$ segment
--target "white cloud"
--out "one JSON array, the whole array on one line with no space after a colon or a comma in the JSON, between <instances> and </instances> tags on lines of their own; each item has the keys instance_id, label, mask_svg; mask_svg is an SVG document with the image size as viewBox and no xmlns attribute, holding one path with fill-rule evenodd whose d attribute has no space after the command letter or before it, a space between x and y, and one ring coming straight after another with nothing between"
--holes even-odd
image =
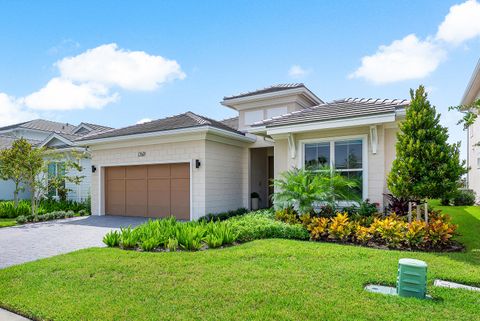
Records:
<instances>
[{"instance_id":1,"label":"white cloud","mask_svg":"<svg viewBox=\"0 0 480 321\"><path fill-rule=\"evenodd\" d=\"M160 56L150 55L142 51L128 51L118 48L117 44L113 43L100 46L73 57L67 57L56 63L60 71L61 77L74 81L83 82L92 82L99 83L109 86L117 86L127 90L136 90L149 91L154 90L164 83L177 79L184 79L185 75L176 61L166 59Z\"/></svg>"},{"instance_id":2,"label":"white cloud","mask_svg":"<svg viewBox=\"0 0 480 321\"><path fill-rule=\"evenodd\" d=\"M17 123L33 119L39 117L34 113L24 109L20 102L11 97L4 93L0 93L0 126L3 126L15 123Z\"/></svg>"},{"instance_id":3,"label":"white cloud","mask_svg":"<svg viewBox=\"0 0 480 321\"><path fill-rule=\"evenodd\" d=\"M303 68L299 65L294 65L289 69L288 73L290 77L295 78L301 78L309 74L310 72L310 71Z\"/></svg>"},{"instance_id":4,"label":"white cloud","mask_svg":"<svg viewBox=\"0 0 480 321\"><path fill-rule=\"evenodd\" d=\"M150 122L153 120L149 118L144 118L136 122L136 124L141 124L145 123Z\"/></svg>"},{"instance_id":5,"label":"white cloud","mask_svg":"<svg viewBox=\"0 0 480 321\"><path fill-rule=\"evenodd\" d=\"M454 5L450 8L449 12L442 23L440 25L436 37L437 39L456 45L458 45L467 40L480 36L480 4L475 0L469 0L461 4Z\"/></svg>"},{"instance_id":6,"label":"white cloud","mask_svg":"<svg viewBox=\"0 0 480 321\"><path fill-rule=\"evenodd\" d=\"M91 83L85 83L75 84L69 80L60 78L53 78L48 82L46 86L24 98L23 101L27 107L32 109L47 110L65 110L91 108L100 108L109 103L115 102L119 97L117 93L110 94L108 88L101 84Z\"/></svg>"},{"instance_id":7,"label":"white cloud","mask_svg":"<svg viewBox=\"0 0 480 321\"><path fill-rule=\"evenodd\" d=\"M34 114L32 110L54 111L93 108L101 108L108 104L118 101L120 95L116 90L120 89L134 91L153 91L163 84L176 79L184 79L185 75L176 61L166 59L160 56L151 55L141 51L129 51L118 48L117 44L113 43L99 46L78 55L62 59L53 64L59 69L59 76L53 78L42 88L37 91L20 98L12 98L3 94L1 103L0 118L8 119L7 115L18 113L17 119ZM65 44L70 44L70 41L65 41ZM9 123L15 122L10 118ZM74 42L75 47L79 45Z\"/></svg>"},{"instance_id":8,"label":"white cloud","mask_svg":"<svg viewBox=\"0 0 480 321\"><path fill-rule=\"evenodd\" d=\"M402 39L393 41L390 45L384 45L380 46L375 54L363 57L361 66L356 71L349 75L349 78L363 78L376 84L385 84L404 80L419 79L426 77L437 68L440 63L446 58L446 52L439 46L428 39L424 41L418 39L416 35L410 34Z\"/></svg>"}]
</instances>

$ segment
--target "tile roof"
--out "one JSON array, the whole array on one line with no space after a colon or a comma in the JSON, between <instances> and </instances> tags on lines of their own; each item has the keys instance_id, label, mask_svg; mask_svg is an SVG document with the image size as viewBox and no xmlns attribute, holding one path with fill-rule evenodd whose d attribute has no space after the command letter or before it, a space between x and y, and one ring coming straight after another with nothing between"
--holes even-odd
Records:
<instances>
[{"instance_id":1,"label":"tile roof","mask_svg":"<svg viewBox=\"0 0 480 321\"><path fill-rule=\"evenodd\" d=\"M282 91L285 90L297 88L302 88L300 87L306 88L306 86L302 83L289 83L285 84L278 84L263 88L252 91L245 92L230 96L226 96L222 99L227 100L234 99L244 97L256 95Z\"/></svg>"},{"instance_id":2,"label":"tile roof","mask_svg":"<svg viewBox=\"0 0 480 321\"><path fill-rule=\"evenodd\" d=\"M78 141L98 139L132 135L165 131L179 129L191 128L209 126L228 131L242 135L244 134L236 130L221 122L202 116L196 114L192 112L187 112L185 113L165 118L131 126L117 129L110 130L100 133L84 136L78 139Z\"/></svg>"},{"instance_id":3,"label":"tile roof","mask_svg":"<svg viewBox=\"0 0 480 321\"><path fill-rule=\"evenodd\" d=\"M114 129L111 127L106 126L90 123L84 122L80 123L83 124L93 129L93 130L97 132L109 130Z\"/></svg>"},{"instance_id":4,"label":"tile roof","mask_svg":"<svg viewBox=\"0 0 480 321\"><path fill-rule=\"evenodd\" d=\"M12 135L6 134L0 134L0 150L5 149L7 149L11 147L14 141L18 139L18 138ZM32 145L35 146L39 144L41 142L40 141L29 139L26 140Z\"/></svg>"},{"instance_id":5,"label":"tile roof","mask_svg":"<svg viewBox=\"0 0 480 321\"><path fill-rule=\"evenodd\" d=\"M235 117L234 117L222 120L220 122L236 130L238 130L239 126L239 117L237 116Z\"/></svg>"},{"instance_id":6,"label":"tile roof","mask_svg":"<svg viewBox=\"0 0 480 321\"><path fill-rule=\"evenodd\" d=\"M273 127L277 126L298 124L311 122L324 121L381 114L392 113L398 109L402 109L409 105L409 101L405 100L392 99L383 99L347 98L338 100L286 114L281 116L275 117L253 124L252 126L260 126Z\"/></svg>"},{"instance_id":7,"label":"tile roof","mask_svg":"<svg viewBox=\"0 0 480 321\"><path fill-rule=\"evenodd\" d=\"M63 123L46 120L40 119L36 119L30 121L16 124L3 127L0 128L0 131L12 130L18 128L30 129L50 132L65 133L70 133L75 127L75 126L67 123Z\"/></svg>"}]
</instances>

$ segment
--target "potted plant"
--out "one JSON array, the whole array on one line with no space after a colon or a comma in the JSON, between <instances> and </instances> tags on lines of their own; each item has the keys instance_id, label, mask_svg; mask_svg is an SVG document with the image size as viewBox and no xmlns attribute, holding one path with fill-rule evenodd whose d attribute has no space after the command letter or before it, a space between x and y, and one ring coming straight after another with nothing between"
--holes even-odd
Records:
<instances>
[{"instance_id":1,"label":"potted plant","mask_svg":"<svg viewBox=\"0 0 480 321\"><path fill-rule=\"evenodd\" d=\"M258 193L256 192L252 192L251 195L251 209L254 210L258 210L259 208L259 204L260 198Z\"/></svg>"}]
</instances>

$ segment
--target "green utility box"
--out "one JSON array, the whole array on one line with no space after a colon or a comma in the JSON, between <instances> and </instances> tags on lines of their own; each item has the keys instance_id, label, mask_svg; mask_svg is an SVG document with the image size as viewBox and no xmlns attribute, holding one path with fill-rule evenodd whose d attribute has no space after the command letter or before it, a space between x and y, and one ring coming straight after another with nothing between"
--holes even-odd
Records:
<instances>
[{"instance_id":1,"label":"green utility box","mask_svg":"<svg viewBox=\"0 0 480 321\"><path fill-rule=\"evenodd\" d=\"M397 285L397 295L404 297L414 297L424 299L426 298L427 267L427 263L426 262L414 259L408 259L404 258L399 260L398 270Z\"/></svg>"}]
</instances>

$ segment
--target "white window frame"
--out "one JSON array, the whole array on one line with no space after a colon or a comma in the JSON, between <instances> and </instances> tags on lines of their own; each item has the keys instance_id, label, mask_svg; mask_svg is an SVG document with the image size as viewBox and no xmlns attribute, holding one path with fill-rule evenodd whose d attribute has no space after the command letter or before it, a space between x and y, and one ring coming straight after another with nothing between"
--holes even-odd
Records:
<instances>
[{"instance_id":1,"label":"white window frame","mask_svg":"<svg viewBox=\"0 0 480 321\"><path fill-rule=\"evenodd\" d=\"M298 162L298 168L304 168L305 152L305 145L310 144L330 142L330 162L329 166L334 169L335 159L335 142L353 140L362 140L362 169L355 169L359 171L361 170L363 171L362 176L362 199L365 201L368 197L368 135L367 134L363 135L339 136L320 138L299 140L298 149L299 149L297 154L300 155ZM352 170L344 170L340 169L336 171L354 171ZM350 203L349 201L344 203Z\"/></svg>"},{"instance_id":2,"label":"white window frame","mask_svg":"<svg viewBox=\"0 0 480 321\"><path fill-rule=\"evenodd\" d=\"M58 168L59 164L65 164L65 161L51 161L53 162L49 162L47 166L50 166L50 164L54 164L55 166L55 176L59 175L58 174ZM48 168L47 169L47 196L48 194L48 188L50 181L50 174ZM55 188L55 192L53 196L52 196L53 198L58 200L59 198L58 194L58 190L59 189ZM66 185L66 182L65 183Z\"/></svg>"}]
</instances>

